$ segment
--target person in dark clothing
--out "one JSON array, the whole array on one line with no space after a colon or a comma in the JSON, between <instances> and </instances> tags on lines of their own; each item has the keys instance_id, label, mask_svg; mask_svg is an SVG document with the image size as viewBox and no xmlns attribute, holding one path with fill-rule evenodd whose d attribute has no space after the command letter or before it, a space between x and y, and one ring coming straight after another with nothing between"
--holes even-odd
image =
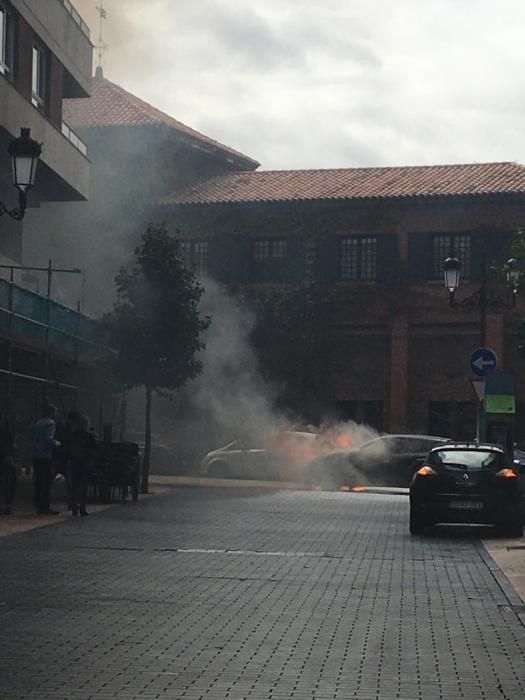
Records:
<instances>
[{"instance_id":1,"label":"person in dark clothing","mask_svg":"<svg viewBox=\"0 0 525 700\"><path fill-rule=\"evenodd\" d=\"M55 472L64 476L67 485L68 507L71 511L72 506L71 489L70 458L70 445L73 433L80 415L77 410L71 410L67 415L65 423L58 423L56 427L55 439L60 443L60 447L54 450L53 455L53 460Z\"/></svg>"},{"instance_id":2,"label":"person in dark clothing","mask_svg":"<svg viewBox=\"0 0 525 700\"><path fill-rule=\"evenodd\" d=\"M15 435L7 417L2 418L0 415L0 502L3 502L4 508L0 512L4 514L10 514L17 486L17 475L14 460Z\"/></svg>"},{"instance_id":3,"label":"person in dark clothing","mask_svg":"<svg viewBox=\"0 0 525 700\"><path fill-rule=\"evenodd\" d=\"M32 431L32 442L34 485L34 503L38 514L58 514L58 512L50 509L50 490L53 478L53 451L61 444L55 439L56 425L55 421L56 415L56 407L49 404L44 407L43 416L34 425Z\"/></svg>"},{"instance_id":4,"label":"person in dark clothing","mask_svg":"<svg viewBox=\"0 0 525 700\"><path fill-rule=\"evenodd\" d=\"M89 421L85 416L79 415L76 420L75 426L71 435L69 452L70 456L70 463L71 501L70 508L73 515L87 516L86 506L89 471L92 463L96 444L93 435L89 430Z\"/></svg>"}]
</instances>

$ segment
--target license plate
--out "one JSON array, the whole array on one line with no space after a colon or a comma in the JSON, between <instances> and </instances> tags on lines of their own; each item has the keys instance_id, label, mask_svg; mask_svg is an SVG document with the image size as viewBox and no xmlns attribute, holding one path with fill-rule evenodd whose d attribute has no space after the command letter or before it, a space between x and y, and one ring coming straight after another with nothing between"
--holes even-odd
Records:
<instances>
[{"instance_id":1,"label":"license plate","mask_svg":"<svg viewBox=\"0 0 525 700\"><path fill-rule=\"evenodd\" d=\"M466 510L481 510L483 507L483 502L475 501L453 501L449 503L449 508L453 509Z\"/></svg>"}]
</instances>

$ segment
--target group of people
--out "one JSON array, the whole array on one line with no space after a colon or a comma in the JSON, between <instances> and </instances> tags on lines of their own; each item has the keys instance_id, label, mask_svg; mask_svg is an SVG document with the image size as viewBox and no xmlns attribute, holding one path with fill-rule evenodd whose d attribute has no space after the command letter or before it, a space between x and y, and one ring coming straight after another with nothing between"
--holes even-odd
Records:
<instances>
[{"instance_id":1,"label":"group of people","mask_svg":"<svg viewBox=\"0 0 525 700\"><path fill-rule=\"evenodd\" d=\"M70 411L64 424L57 424L56 419L57 411L55 406L48 404L44 407L42 416L32 428L33 501L37 514L52 515L59 513L51 508L50 497L51 488L56 475L60 473L66 478L69 509L73 515L88 515L86 508L89 472L93 460L96 443L87 418L77 411ZM17 485L17 476L13 457L15 437L8 420L0 418L0 480L1 488L0 501L5 504L4 513L10 513Z\"/></svg>"}]
</instances>

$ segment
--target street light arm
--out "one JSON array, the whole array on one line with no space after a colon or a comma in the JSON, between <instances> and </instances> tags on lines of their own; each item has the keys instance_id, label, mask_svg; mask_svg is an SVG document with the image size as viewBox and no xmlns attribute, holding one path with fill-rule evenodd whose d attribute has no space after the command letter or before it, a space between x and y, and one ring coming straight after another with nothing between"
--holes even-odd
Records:
<instances>
[{"instance_id":1,"label":"street light arm","mask_svg":"<svg viewBox=\"0 0 525 700\"><path fill-rule=\"evenodd\" d=\"M8 209L0 200L0 216L6 214L15 220L19 221L23 219L25 214L26 204L26 193L19 190L19 204L18 208Z\"/></svg>"},{"instance_id":2,"label":"street light arm","mask_svg":"<svg viewBox=\"0 0 525 700\"><path fill-rule=\"evenodd\" d=\"M515 308L517 294L517 290L511 290L511 297L509 301L502 298L493 296L487 293L483 294L481 287L479 290L459 301L456 300L453 292L449 294L449 303L451 308L456 309L463 309L469 311L473 311L480 308L484 305L488 308L496 310Z\"/></svg>"}]
</instances>

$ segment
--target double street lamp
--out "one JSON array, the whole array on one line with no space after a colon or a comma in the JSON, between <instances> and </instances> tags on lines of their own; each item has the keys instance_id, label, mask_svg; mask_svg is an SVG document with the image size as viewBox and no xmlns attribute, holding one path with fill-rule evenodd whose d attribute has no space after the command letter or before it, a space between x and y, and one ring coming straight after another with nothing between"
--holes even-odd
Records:
<instances>
[{"instance_id":1,"label":"double street lamp","mask_svg":"<svg viewBox=\"0 0 525 700\"><path fill-rule=\"evenodd\" d=\"M13 185L19 190L19 204L18 208L8 209L0 200L0 216L6 214L16 220L21 220L24 218L27 201L27 193L30 188L34 186L38 161L41 154L41 144L30 137L30 128L22 128L20 136L12 141L8 149L12 162Z\"/></svg>"},{"instance_id":2,"label":"double street lamp","mask_svg":"<svg viewBox=\"0 0 525 700\"><path fill-rule=\"evenodd\" d=\"M500 298L495 297L489 293L488 284L487 266L484 256L481 264L480 287L475 293L459 302L455 301L455 293L460 285L462 264L460 260L452 255L444 261L444 281L449 293L449 303L452 308L466 308L470 309L478 307L480 311L480 335L481 345L485 346L486 338L487 312L489 308L515 308L516 298L518 293L521 274L520 266L516 258L510 258L503 267L506 283L511 292L510 302Z\"/></svg>"}]
</instances>

